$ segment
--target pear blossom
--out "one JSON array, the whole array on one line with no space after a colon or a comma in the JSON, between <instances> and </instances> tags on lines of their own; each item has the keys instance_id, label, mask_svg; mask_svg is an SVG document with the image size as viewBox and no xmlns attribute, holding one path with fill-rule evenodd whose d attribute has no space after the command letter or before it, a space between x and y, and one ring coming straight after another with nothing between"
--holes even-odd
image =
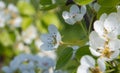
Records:
<instances>
[{"instance_id":1,"label":"pear blossom","mask_svg":"<svg viewBox=\"0 0 120 73\"><path fill-rule=\"evenodd\" d=\"M31 44L33 40L37 37L37 31L35 27L36 26L31 25L24 31L22 31L22 37L23 41L27 44Z\"/></svg>"},{"instance_id":2,"label":"pear blossom","mask_svg":"<svg viewBox=\"0 0 120 73\"><path fill-rule=\"evenodd\" d=\"M37 67L38 63L41 59L40 60L40 56L33 55L29 54L21 54L17 56L11 61L9 66L5 66L1 69L6 73L13 73L17 71L19 71L21 73L26 73L24 72L28 73L26 72L31 73L35 73L35 68Z\"/></svg>"},{"instance_id":3,"label":"pear blossom","mask_svg":"<svg viewBox=\"0 0 120 73\"><path fill-rule=\"evenodd\" d=\"M76 5L72 5L70 8L70 12L65 11L62 13L63 19L64 17L65 22L71 25L75 24L77 21L81 21L86 12L86 7L85 6L81 6L81 9L78 9L80 8Z\"/></svg>"},{"instance_id":4,"label":"pear blossom","mask_svg":"<svg viewBox=\"0 0 120 73\"><path fill-rule=\"evenodd\" d=\"M106 41L99 36L95 31L92 31L89 38L90 40L90 48L89 48L91 52L94 56L99 56L97 57L103 58L107 61L112 60L118 56L119 55L119 51L120 45L119 46L120 40L116 39L108 41Z\"/></svg>"},{"instance_id":5,"label":"pear blossom","mask_svg":"<svg viewBox=\"0 0 120 73\"><path fill-rule=\"evenodd\" d=\"M4 2L2 1L0 1L0 10L1 10L5 9L6 6ZM1 12L2 11L0 11L0 12Z\"/></svg>"},{"instance_id":6,"label":"pear blossom","mask_svg":"<svg viewBox=\"0 0 120 73\"><path fill-rule=\"evenodd\" d=\"M19 16L16 17L10 20L9 24L11 24L10 28L11 27L20 27L21 26L22 18Z\"/></svg>"},{"instance_id":7,"label":"pear blossom","mask_svg":"<svg viewBox=\"0 0 120 73\"><path fill-rule=\"evenodd\" d=\"M20 51L27 53L30 53L30 47L26 45L22 42L19 42L15 44L15 48L19 50Z\"/></svg>"},{"instance_id":8,"label":"pear blossom","mask_svg":"<svg viewBox=\"0 0 120 73\"><path fill-rule=\"evenodd\" d=\"M13 4L9 4L8 7L8 11L11 13L19 13L18 8Z\"/></svg>"},{"instance_id":9,"label":"pear blossom","mask_svg":"<svg viewBox=\"0 0 120 73\"><path fill-rule=\"evenodd\" d=\"M97 59L97 64L96 62L91 56L87 55L86 55L82 57L80 61L81 66L80 64L79 68L78 66L77 73L105 73L105 71L106 67L103 59Z\"/></svg>"},{"instance_id":10,"label":"pear blossom","mask_svg":"<svg viewBox=\"0 0 120 73\"><path fill-rule=\"evenodd\" d=\"M58 48L59 44L60 46L61 40L61 36L59 32L55 26L54 25L50 25L48 28L49 33L47 34L42 34L40 38L41 38L41 40L43 43L40 47L41 50L53 50L57 48Z\"/></svg>"},{"instance_id":11,"label":"pear blossom","mask_svg":"<svg viewBox=\"0 0 120 73\"><path fill-rule=\"evenodd\" d=\"M97 33L98 33L98 35L106 40L109 40L115 38L113 39L117 39L117 37L120 33L119 29L120 30L119 26L120 27L119 21L117 15L117 13L111 13L111 14L107 16L107 14L102 14L99 20L95 21L94 24L94 28Z\"/></svg>"}]
</instances>

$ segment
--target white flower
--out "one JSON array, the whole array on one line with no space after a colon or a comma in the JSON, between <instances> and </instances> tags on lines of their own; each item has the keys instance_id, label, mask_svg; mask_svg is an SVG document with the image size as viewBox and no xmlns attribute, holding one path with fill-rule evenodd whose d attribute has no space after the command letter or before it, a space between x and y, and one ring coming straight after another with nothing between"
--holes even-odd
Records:
<instances>
[{"instance_id":1,"label":"white flower","mask_svg":"<svg viewBox=\"0 0 120 73\"><path fill-rule=\"evenodd\" d=\"M35 54L35 56L30 54L21 54L17 56L11 61L9 66L6 66L1 69L6 73L13 73L17 71L20 71L20 73L35 73L35 68L39 69L38 64L39 66L39 61L41 61L41 60L40 56L36 56Z\"/></svg>"},{"instance_id":2,"label":"white flower","mask_svg":"<svg viewBox=\"0 0 120 73\"><path fill-rule=\"evenodd\" d=\"M39 47L43 44L41 40L39 39L41 38L36 38L35 41L35 45L37 48L41 48Z\"/></svg>"},{"instance_id":3,"label":"white flower","mask_svg":"<svg viewBox=\"0 0 120 73\"><path fill-rule=\"evenodd\" d=\"M6 6L4 2L2 1L0 1L0 10L4 9Z\"/></svg>"},{"instance_id":4,"label":"white flower","mask_svg":"<svg viewBox=\"0 0 120 73\"><path fill-rule=\"evenodd\" d=\"M79 68L78 66L77 73L105 73L105 68L106 70L105 64L103 59L98 59L97 62L97 67L96 64L95 60L90 56L86 55L82 57L80 61L81 66L80 64Z\"/></svg>"},{"instance_id":5,"label":"white flower","mask_svg":"<svg viewBox=\"0 0 120 73\"><path fill-rule=\"evenodd\" d=\"M96 12L98 12L101 6L97 3L91 3L89 4L91 8L92 7Z\"/></svg>"},{"instance_id":6,"label":"white flower","mask_svg":"<svg viewBox=\"0 0 120 73\"><path fill-rule=\"evenodd\" d=\"M58 48L59 44L60 46L61 40L61 36L59 32L55 26L54 25L50 25L48 28L49 32L49 34L45 34L41 35L41 40L43 43L40 47L41 50L53 50L57 48Z\"/></svg>"},{"instance_id":7,"label":"white flower","mask_svg":"<svg viewBox=\"0 0 120 73\"><path fill-rule=\"evenodd\" d=\"M108 41L106 41L100 37L99 36L95 31L92 31L89 38L90 40L90 49L91 53L95 56L100 56L100 57L105 59L106 60L112 60L118 56L119 54L119 50L120 46L119 43L120 45L120 40L116 39Z\"/></svg>"},{"instance_id":8,"label":"white flower","mask_svg":"<svg viewBox=\"0 0 120 73\"><path fill-rule=\"evenodd\" d=\"M99 20L95 21L94 26L95 31L99 34L98 35L106 40L115 39L117 39L117 37L120 33L119 29L120 31L120 24L118 23L120 23L117 16L117 13L111 13L111 14L107 16L107 14L102 14L102 15Z\"/></svg>"},{"instance_id":9,"label":"white flower","mask_svg":"<svg viewBox=\"0 0 120 73\"><path fill-rule=\"evenodd\" d=\"M50 68L55 66L55 61L49 57L45 56L43 57L41 57L41 58L37 65L39 65L37 66L44 70L48 70Z\"/></svg>"},{"instance_id":10,"label":"white flower","mask_svg":"<svg viewBox=\"0 0 120 73\"><path fill-rule=\"evenodd\" d=\"M22 32L22 36L23 40L26 44L31 44L33 40L37 37L37 31L35 27L36 26L30 25L26 30Z\"/></svg>"},{"instance_id":11,"label":"white flower","mask_svg":"<svg viewBox=\"0 0 120 73\"><path fill-rule=\"evenodd\" d=\"M30 53L30 47L26 45L25 46L23 42L18 42L20 43L15 44L15 48L19 50L20 51L27 53Z\"/></svg>"},{"instance_id":12,"label":"white flower","mask_svg":"<svg viewBox=\"0 0 120 73\"><path fill-rule=\"evenodd\" d=\"M19 16L15 17L17 18L12 19L10 23L12 26L10 27L14 26L12 27L20 27L21 26L22 18Z\"/></svg>"},{"instance_id":13,"label":"white flower","mask_svg":"<svg viewBox=\"0 0 120 73\"><path fill-rule=\"evenodd\" d=\"M17 7L13 4L9 4L8 6L8 10L12 13L18 13L19 12Z\"/></svg>"},{"instance_id":14,"label":"white flower","mask_svg":"<svg viewBox=\"0 0 120 73\"><path fill-rule=\"evenodd\" d=\"M0 16L0 28L3 28L5 25L5 19L1 14Z\"/></svg>"},{"instance_id":15,"label":"white flower","mask_svg":"<svg viewBox=\"0 0 120 73\"><path fill-rule=\"evenodd\" d=\"M86 7L85 6L81 6L81 9L78 9L80 8L76 5L72 5L70 8L70 12L65 11L62 13L63 19L64 17L65 22L71 25L75 24L76 22L82 20L82 19L86 12Z\"/></svg>"}]
</instances>

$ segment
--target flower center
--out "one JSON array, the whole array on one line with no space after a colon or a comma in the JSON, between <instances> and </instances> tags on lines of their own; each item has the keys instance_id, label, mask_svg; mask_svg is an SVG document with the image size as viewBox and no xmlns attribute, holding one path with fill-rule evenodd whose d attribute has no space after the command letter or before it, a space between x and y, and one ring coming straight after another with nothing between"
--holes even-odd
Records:
<instances>
[{"instance_id":1,"label":"flower center","mask_svg":"<svg viewBox=\"0 0 120 73\"><path fill-rule=\"evenodd\" d=\"M100 69L98 68L100 67L96 67L94 68L90 68L91 73L102 73Z\"/></svg>"},{"instance_id":2,"label":"flower center","mask_svg":"<svg viewBox=\"0 0 120 73\"><path fill-rule=\"evenodd\" d=\"M106 47L102 52L102 56L105 57L110 58L111 54L112 55L114 51L110 51L109 47Z\"/></svg>"},{"instance_id":3,"label":"flower center","mask_svg":"<svg viewBox=\"0 0 120 73\"><path fill-rule=\"evenodd\" d=\"M54 46L57 42L56 37L56 35L51 37L53 38L52 44L54 44Z\"/></svg>"}]
</instances>

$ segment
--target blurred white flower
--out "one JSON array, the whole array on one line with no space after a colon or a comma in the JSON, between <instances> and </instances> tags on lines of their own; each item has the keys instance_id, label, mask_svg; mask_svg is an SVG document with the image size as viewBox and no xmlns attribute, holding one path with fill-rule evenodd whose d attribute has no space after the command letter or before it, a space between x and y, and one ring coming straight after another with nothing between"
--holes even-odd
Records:
<instances>
[{"instance_id":1,"label":"blurred white flower","mask_svg":"<svg viewBox=\"0 0 120 73\"><path fill-rule=\"evenodd\" d=\"M80 61L81 66L80 64L79 68L78 66L77 73L104 73L106 68L105 64L103 59L97 59L97 65L94 59L90 56L88 55L86 55L82 57Z\"/></svg>"},{"instance_id":2,"label":"blurred white flower","mask_svg":"<svg viewBox=\"0 0 120 73\"><path fill-rule=\"evenodd\" d=\"M13 4L9 4L8 7L8 11L11 13L19 13L18 8Z\"/></svg>"},{"instance_id":3,"label":"blurred white flower","mask_svg":"<svg viewBox=\"0 0 120 73\"><path fill-rule=\"evenodd\" d=\"M5 25L5 19L1 14L0 16L0 28L3 28Z\"/></svg>"},{"instance_id":4,"label":"blurred white flower","mask_svg":"<svg viewBox=\"0 0 120 73\"><path fill-rule=\"evenodd\" d=\"M35 26L31 25L24 31L22 31L22 37L23 41L27 44L31 44L33 40L37 37L37 31Z\"/></svg>"},{"instance_id":5,"label":"blurred white flower","mask_svg":"<svg viewBox=\"0 0 120 73\"><path fill-rule=\"evenodd\" d=\"M35 68L39 69L40 68L36 65L40 64L38 62L42 59L40 57L35 55L36 56L29 54L21 54L17 56L11 61L9 66L5 66L1 69L6 73L13 73L17 71L20 71L20 73L35 73Z\"/></svg>"},{"instance_id":6,"label":"blurred white flower","mask_svg":"<svg viewBox=\"0 0 120 73\"><path fill-rule=\"evenodd\" d=\"M6 6L4 2L2 1L0 1L0 10L1 10L5 9ZM2 11L0 11L0 12L1 12Z\"/></svg>"},{"instance_id":7,"label":"blurred white flower","mask_svg":"<svg viewBox=\"0 0 120 73\"><path fill-rule=\"evenodd\" d=\"M21 26L22 18L19 16L16 17L9 22L9 24L11 24L10 28L11 27L20 27Z\"/></svg>"},{"instance_id":8,"label":"blurred white flower","mask_svg":"<svg viewBox=\"0 0 120 73\"><path fill-rule=\"evenodd\" d=\"M44 34L40 36L42 37L40 37L42 42L44 43L40 46L41 51L42 50L53 50L57 48L58 48L59 44L60 46L61 40L61 36L59 32L55 26L54 25L50 25L48 28L49 32L49 34Z\"/></svg>"},{"instance_id":9,"label":"blurred white flower","mask_svg":"<svg viewBox=\"0 0 120 73\"><path fill-rule=\"evenodd\" d=\"M76 5L72 5L70 8L70 12L65 11L62 13L63 19L64 17L65 22L71 25L75 24L77 21L81 21L86 12L86 7L85 6L81 6L81 9L78 9L80 8Z\"/></svg>"},{"instance_id":10,"label":"blurred white flower","mask_svg":"<svg viewBox=\"0 0 120 73\"><path fill-rule=\"evenodd\" d=\"M97 3L91 3L89 4L91 8L92 8L97 12L98 12L101 6Z\"/></svg>"},{"instance_id":11,"label":"blurred white flower","mask_svg":"<svg viewBox=\"0 0 120 73\"><path fill-rule=\"evenodd\" d=\"M39 65L37 66L44 70L47 70L52 67L52 69L55 65L55 61L51 58L46 56L42 57L41 58L37 65Z\"/></svg>"},{"instance_id":12,"label":"blurred white flower","mask_svg":"<svg viewBox=\"0 0 120 73\"><path fill-rule=\"evenodd\" d=\"M37 54L41 57L45 57L46 56L52 58L54 60L56 60L57 56L55 52L56 51L42 51Z\"/></svg>"},{"instance_id":13,"label":"blurred white flower","mask_svg":"<svg viewBox=\"0 0 120 73\"><path fill-rule=\"evenodd\" d=\"M41 38L36 38L35 41L35 45L37 48L41 48L39 47L43 44L41 40L39 39Z\"/></svg>"},{"instance_id":14,"label":"blurred white flower","mask_svg":"<svg viewBox=\"0 0 120 73\"><path fill-rule=\"evenodd\" d=\"M20 42L16 44L15 47L17 49L20 51L27 53L30 53L30 47L26 45L25 46L23 42Z\"/></svg>"},{"instance_id":15,"label":"blurred white flower","mask_svg":"<svg viewBox=\"0 0 120 73\"><path fill-rule=\"evenodd\" d=\"M91 53L95 56L100 56L100 57L105 59L106 60L112 60L118 56L119 55L120 41L120 40L116 39L108 41L106 41L100 37L99 36L95 31L92 31L89 38L90 40L90 49Z\"/></svg>"}]
</instances>

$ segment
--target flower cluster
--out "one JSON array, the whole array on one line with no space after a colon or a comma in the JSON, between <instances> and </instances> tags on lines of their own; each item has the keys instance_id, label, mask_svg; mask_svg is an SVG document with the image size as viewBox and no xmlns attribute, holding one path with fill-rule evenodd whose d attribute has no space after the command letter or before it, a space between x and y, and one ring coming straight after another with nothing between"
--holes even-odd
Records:
<instances>
[{"instance_id":1,"label":"flower cluster","mask_svg":"<svg viewBox=\"0 0 120 73\"><path fill-rule=\"evenodd\" d=\"M49 73L49 69L54 67L55 65L55 59L52 58L46 54L45 53L43 54L36 55L28 54L22 54L15 57L11 62L9 66L6 66L1 69L6 73L12 73L16 72L27 73L34 73L42 71L44 72L42 73L46 73L44 71L48 71ZM52 54L52 55L55 53L51 52L48 52L49 55Z\"/></svg>"},{"instance_id":2,"label":"flower cluster","mask_svg":"<svg viewBox=\"0 0 120 73\"><path fill-rule=\"evenodd\" d=\"M5 3L1 1L0 2L0 28L3 28L6 24L11 27L20 27L20 25L22 21L22 19L20 15L19 16L19 12L17 8L14 4L9 4L7 8L5 4Z\"/></svg>"},{"instance_id":3,"label":"flower cluster","mask_svg":"<svg viewBox=\"0 0 120 73\"><path fill-rule=\"evenodd\" d=\"M109 14L110 15L104 14L102 14L99 20L98 20L94 22L94 31L91 32L89 38L89 42L90 48L89 46L90 51L92 54L93 55L97 57L98 57L97 64L94 63L96 63L94 59L91 57L87 55L88 56L83 56L80 61L81 65L78 68L77 73L82 73L80 72L85 73L105 73L105 71L106 67L105 62L109 62L113 60L119 56L120 50L119 52L120 46L120 41L118 37L120 33L120 26L119 22L120 24L119 15L119 10L118 8L118 12Z\"/></svg>"}]
</instances>

